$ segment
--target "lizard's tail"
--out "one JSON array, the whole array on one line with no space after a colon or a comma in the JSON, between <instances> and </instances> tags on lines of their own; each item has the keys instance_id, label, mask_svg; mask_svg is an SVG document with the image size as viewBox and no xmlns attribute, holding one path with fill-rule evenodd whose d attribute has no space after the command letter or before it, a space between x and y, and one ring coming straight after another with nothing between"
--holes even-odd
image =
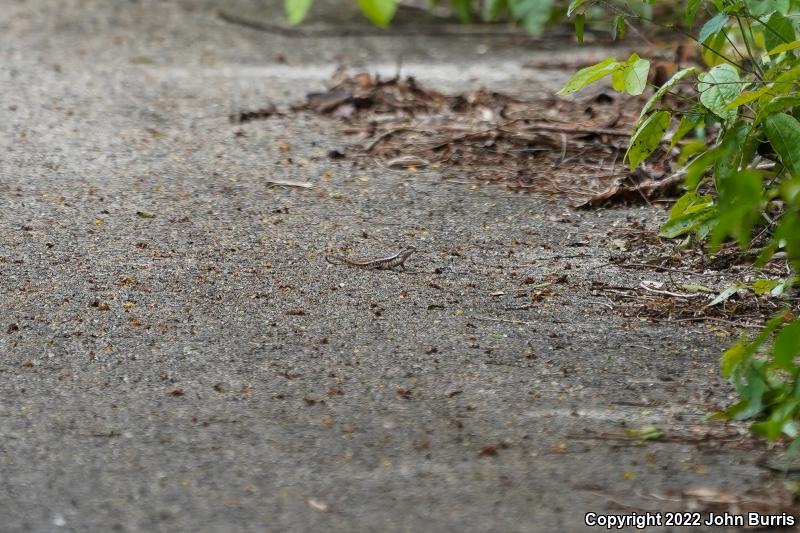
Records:
<instances>
[{"instance_id":1,"label":"lizard's tail","mask_svg":"<svg viewBox=\"0 0 800 533\"><path fill-rule=\"evenodd\" d=\"M329 263L333 265L339 265L344 263L344 259L340 256L334 255L325 255L325 260Z\"/></svg>"}]
</instances>

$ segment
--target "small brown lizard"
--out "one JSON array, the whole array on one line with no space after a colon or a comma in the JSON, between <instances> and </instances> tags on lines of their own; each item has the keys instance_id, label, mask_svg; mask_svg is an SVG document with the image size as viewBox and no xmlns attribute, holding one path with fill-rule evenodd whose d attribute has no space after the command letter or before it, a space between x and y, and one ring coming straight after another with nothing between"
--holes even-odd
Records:
<instances>
[{"instance_id":1,"label":"small brown lizard","mask_svg":"<svg viewBox=\"0 0 800 533\"><path fill-rule=\"evenodd\" d=\"M404 263L416 250L414 246L409 246L396 254L388 257L367 261L356 261L340 255L325 255L326 261L332 264L340 264L344 263L349 265L367 269L390 270L399 267L405 271Z\"/></svg>"}]
</instances>

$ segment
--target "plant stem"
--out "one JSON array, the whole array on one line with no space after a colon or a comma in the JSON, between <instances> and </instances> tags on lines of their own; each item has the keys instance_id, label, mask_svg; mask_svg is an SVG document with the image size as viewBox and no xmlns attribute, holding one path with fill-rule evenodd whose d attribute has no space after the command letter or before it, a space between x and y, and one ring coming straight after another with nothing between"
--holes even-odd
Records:
<instances>
[{"instance_id":1,"label":"plant stem","mask_svg":"<svg viewBox=\"0 0 800 533\"><path fill-rule=\"evenodd\" d=\"M736 15L735 17L739 26L745 46L748 52L751 61L755 67L757 72L753 72L759 79L763 79L763 72L759 63L755 57L753 53L740 16Z\"/></svg>"}]
</instances>

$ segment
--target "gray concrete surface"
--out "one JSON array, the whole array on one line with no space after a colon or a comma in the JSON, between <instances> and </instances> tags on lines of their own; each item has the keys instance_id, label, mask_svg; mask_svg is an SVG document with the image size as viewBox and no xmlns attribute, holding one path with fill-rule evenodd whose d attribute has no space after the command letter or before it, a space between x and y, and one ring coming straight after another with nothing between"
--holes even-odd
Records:
<instances>
[{"instance_id":1,"label":"gray concrete surface","mask_svg":"<svg viewBox=\"0 0 800 533\"><path fill-rule=\"evenodd\" d=\"M373 37L297 39L250 30L220 21L211 2L4 1L0 19L0 531L427 531L582 531L584 513L680 509L690 503L668 495L696 486L742 495L775 479L754 464L761 451L745 438L635 445L581 437L654 423L672 434L745 434L744 427L704 421L709 411L730 401L731 389L717 378L717 355L732 340L712 328L653 324L622 317L588 289L594 279L633 285L664 274L620 270L608 264L610 236L619 225L638 219L655 228L664 215L660 207L574 213L565 201L544 201L491 186L442 181L436 172L406 173L326 158L327 151L348 145L335 122L303 114L231 126L227 114L273 101L282 105L320 88L338 64L392 69L398 58L424 83L448 89L484 84L522 94L554 90L569 73L523 71L522 62L552 54L545 47L492 39ZM410 273L366 272L326 264L321 252L345 249L364 257L392 251L407 243L420 249L409 263ZM524 279L541 283L565 271L569 281L529 309L511 310L529 297ZM253 2L229 2L225 9L270 19L275 8ZM310 180L311 190L270 188L268 179Z\"/></svg>"}]
</instances>

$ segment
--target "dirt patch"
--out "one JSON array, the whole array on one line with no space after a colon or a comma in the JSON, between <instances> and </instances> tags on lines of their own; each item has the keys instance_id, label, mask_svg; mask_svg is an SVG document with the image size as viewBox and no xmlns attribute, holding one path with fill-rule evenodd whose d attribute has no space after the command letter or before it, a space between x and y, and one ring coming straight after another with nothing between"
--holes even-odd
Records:
<instances>
[{"instance_id":1,"label":"dirt patch","mask_svg":"<svg viewBox=\"0 0 800 533\"><path fill-rule=\"evenodd\" d=\"M423 87L412 77L385 78L364 72L351 75L341 69L331 82L328 91L309 94L305 103L292 106L293 111L305 111L334 118L345 124L341 130L353 139L347 149L356 157L363 157L387 169L415 172L422 168L434 169L445 179L500 182L509 189L545 195L560 195L582 205L597 205L614 201L647 201L675 189L679 181L673 175L667 180L666 151L656 154L646 168L631 172L622 163L629 136L638 118L639 100L605 92L587 98L567 100L551 96L532 100L484 89L464 93L448 94ZM239 112L231 118L238 123L279 113L273 105L259 110ZM343 151L336 151L330 157L345 157Z\"/></svg>"}]
</instances>

